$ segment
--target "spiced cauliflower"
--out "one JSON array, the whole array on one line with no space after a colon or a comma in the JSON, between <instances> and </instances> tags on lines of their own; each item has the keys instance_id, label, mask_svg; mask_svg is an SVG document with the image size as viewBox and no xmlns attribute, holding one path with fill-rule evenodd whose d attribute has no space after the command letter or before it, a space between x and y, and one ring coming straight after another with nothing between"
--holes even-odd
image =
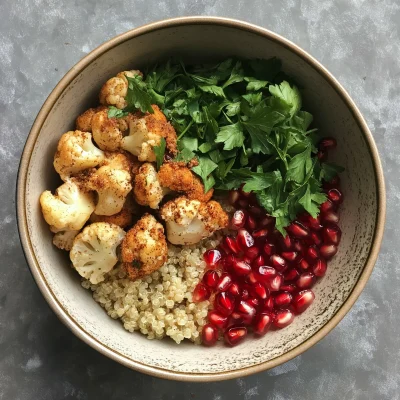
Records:
<instances>
[{"instance_id":1,"label":"spiced cauliflower","mask_svg":"<svg viewBox=\"0 0 400 400\"><path fill-rule=\"evenodd\" d=\"M76 118L76 130L82 131L85 132L92 132L92 120L94 115L99 112L104 110L108 110L106 106L100 106L95 108L91 108L87 110Z\"/></svg>"}]
</instances>

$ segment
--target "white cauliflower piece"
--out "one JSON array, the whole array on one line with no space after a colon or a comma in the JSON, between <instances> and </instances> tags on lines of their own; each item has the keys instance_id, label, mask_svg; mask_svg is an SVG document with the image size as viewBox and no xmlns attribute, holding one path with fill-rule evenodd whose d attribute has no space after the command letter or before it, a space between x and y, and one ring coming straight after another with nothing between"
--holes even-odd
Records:
<instances>
[{"instance_id":1,"label":"white cauliflower piece","mask_svg":"<svg viewBox=\"0 0 400 400\"><path fill-rule=\"evenodd\" d=\"M191 200L186 197L180 197L166 203L160 210L161 218L166 221L167 237L170 243L177 245L188 245L197 243L203 239L210 236L216 231L225 228L228 224L228 216L217 201L210 201L206 203L195 200Z\"/></svg>"},{"instance_id":2,"label":"white cauliflower piece","mask_svg":"<svg viewBox=\"0 0 400 400\"><path fill-rule=\"evenodd\" d=\"M127 105L125 98L127 94L128 86L128 81L126 76L132 78L137 75L142 75L141 71L135 70L125 71L118 73L116 77L113 77L106 82L101 89L99 97L100 103L104 105L113 105L118 108L121 109L125 108Z\"/></svg>"},{"instance_id":3,"label":"white cauliflower piece","mask_svg":"<svg viewBox=\"0 0 400 400\"><path fill-rule=\"evenodd\" d=\"M53 244L60 249L68 251L70 251L72 247L74 239L78 235L79 231L78 230L74 230L72 231L61 231L56 233L53 237Z\"/></svg>"},{"instance_id":4,"label":"white cauliflower piece","mask_svg":"<svg viewBox=\"0 0 400 400\"><path fill-rule=\"evenodd\" d=\"M50 191L43 192L40 197L40 202L44 218L51 228L52 232L80 230L89 218L95 208L95 203L93 194L82 191L74 180L69 180L59 187L56 191L54 196Z\"/></svg>"},{"instance_id":5,"label":"white cauliflower piece","mask_svg":"<svg viewBox=\"0 0 400 400\"><path fill-rule=\"evenodd\" d=\"M157 270L166 262L168 250L163 227L151 214L144 214L142 218L135 224L133 228L128 231L121 245L121 256L124 268L129 278L133 280L137 279L143 276L148 275Z\"/></svg>"},{"instance_id":6,"label":"white cauliflower piece","mask_svg":"<svg viewBox=\"0 0 400 400\"><path fill-rule=\"evenodd\" d=\"M96 191L98 195L98 201L94 212L98 215L110 216L119 213L123 207L127 196L132 189L132 178L129 166L130 163L127 157L122 154L118 153L110 158L105 164L95 171L91 173L88 179L84 184L86 189Z\"/></svg>"},{"instance_id":7,"label":"white cauliflower piece","mask_svg":"<svg viewBox=\"0 0 400 400\"><path fill-rule=\"evenodd\" d=\"M94 115L99 112L103 110L109 109L105 106L100 106L95 108L91 108L87 110L76 118L76 130L82 131L85 132L92 132L92 120Z\"/></svg>"},{"instance_id":8,"label":"white cauliflower piece","mask_svg":"<svg viewBox=\"0 0 400 400\"><path fill-rule=\"evenodd\" d=\"M165 138L167 152L173 156L177 154L177 146L176 148L177 139L176 132L172 126L168 121L157 105L152 105L154 113L147 113L142 116L138 116L130 118L129 126L130 130L129 135L122 138L121 145L123 149L138 157L139 161L145 161L154 162L156 159L153 147L159 145L161 141L161 138Z\"/></svg>"},{"instance_id":9,"label":"white cauliflower piece","mask_svg":"<svg viewBox=\"0 0 400 400\"><path fill-rule=\"evenodd\" d=\"M58 144L57 151L54 158L54 167L64 181L70 176L78 173L86 169L94 167L100 164L104 159L104 153L92 144L92 137L90 133L76 130L77 131L70 131L62 135Z\"/></svg>"},{"instance_id":10,"label":"white cauliflower piece","mask_svg":"<svg viewBox=\"0 0 400 400\"><path fill-rule=\"evenodd\" d=\"M158 178L156 169L154 165L150 163L144 163L139 169L134 179L134 196L137 203L144 206L148 206L154 209L158 208L159 204L163 198L169 191L168 189L161 186Z\"/></svg>"},{"instance_id":11,"label":"white cauliflower piece","mask_svg":"<svg viewBox=\"0 0 400 400\"><path fill-rule=\"evenodd\" d=\"M70 253L70 258L74 267L81 276L89 280L93 285L102 282L105 278L105 274L112 270L115 265L118 261L117 252L117 248L123 240L125 233L123 229L115 225L103 222L97 222L85 227L82 232L78 234L74 240Z\"/></svg>"}]
</instances>

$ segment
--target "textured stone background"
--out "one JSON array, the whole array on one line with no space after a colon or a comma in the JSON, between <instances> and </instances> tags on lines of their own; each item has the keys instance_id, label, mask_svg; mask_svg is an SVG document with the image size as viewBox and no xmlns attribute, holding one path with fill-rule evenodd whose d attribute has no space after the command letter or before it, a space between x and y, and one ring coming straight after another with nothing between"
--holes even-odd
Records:
<instances>
[{"instance_id":1,"label":"textured stone background","mask_svg":"<svg viewBox=\"0 0 400 400\"><path fill-rule=\"evenodd\" d=\"M126 1L84 0L78 1L0 0L0 253L1 257L0 300L0 399L42 400L47 399L197 399L201 400L250 399L399 399L400 319L399 314L400 248L398 244L400 204L400 145L398 116L400 101L400 2L396 0L272 0L227 0L165 1L136 0ZM51 90L68 69L92 49L115 35L145 23L164 18L197 14L233 17L261 25L287 37L307 50L318 59L343 83L366 117L378 144L386 174L388 198L388 215L386 233L378 263L365 290L350 313L328 337L303 355L274 370L238 380L205 385L170 382L150 377L131 371L100 355L72 335L58 320L45 303L30 275L19 244L14 207L14 197L17 168L24 143L37 112Z\"/></svg>"}]
</instances>

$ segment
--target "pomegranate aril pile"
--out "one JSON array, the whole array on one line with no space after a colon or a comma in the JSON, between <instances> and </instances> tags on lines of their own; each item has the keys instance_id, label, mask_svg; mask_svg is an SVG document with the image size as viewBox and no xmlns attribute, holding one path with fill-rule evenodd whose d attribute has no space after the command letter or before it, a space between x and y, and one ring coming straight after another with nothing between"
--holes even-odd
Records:
<instances>
[{"instance_id":1,"label":"pomegranate aril pile","mask_svg":"<svg viewBox=\"0 0 400 400\"><path fill-rule=\"evenodd\" d=\"M338 208L344 199L339 187L340 181L338 177L323 184L328 198L320 207L320 214L315 218L306 213L301 215L287 227L287 236L282 236L275 228L275 220L256 204L255 196L251 193L245 193L242 189L230 191L229 200L236 208L230 223L231 234L223 239L218 249L210 249L203 255L208 268L192 295L195 302L211 299L213 309L208 312L208 323L204 326L202 334L203 343L208 346L214 344L218 337L223 337L226 344L233 346L241 342L251 332L259 336L263 335L271 329L282 329L291 324L297 314L304 312L312 303L315 297L311 287L326 274L329 260L336 254L342 233L337 224L339 220ZM324 153L336 145L334 139L326 138L319 144L319 151Z\"/></svg>"}]
</instances>

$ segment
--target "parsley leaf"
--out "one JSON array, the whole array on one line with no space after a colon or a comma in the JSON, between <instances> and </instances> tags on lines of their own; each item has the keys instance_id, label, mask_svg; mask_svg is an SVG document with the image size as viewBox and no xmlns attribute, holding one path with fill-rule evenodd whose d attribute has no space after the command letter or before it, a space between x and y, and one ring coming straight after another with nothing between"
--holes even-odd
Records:
<instances>
[{"instance_id":1,"label":"parsley leaf","mask_svg":"<svg viewBox=\"0 0 400 400\"><path fill-rule=\"evenodd\" d=\"M223 88L220 87L215 85L199 85L198 87L204 92L213 94L216 96L221 97L225 97L225 92L224 94Z\"/></svg>"},{"instance_id":2,"label":"parsley leaf","mask_svg":"<svg viewBox=\"0 0 400 400\"><path fill-rule=\"evenodd\" d=\"M153 149L156 156L157 171L159 169L163 162L164 158L165 151L166 147L166 142L165 138L161 138L160 144L158 146L154 146Z\"/></svg>"},{"instance_id":3,"label":"parsley leaf","mask_svg":"<svg viewBox=\"0 0 400 400\"><path fill-rule=\"evenodd\" d=\"M294 85L293 89L287 81L283 81L280 85L270 85L269 90L272 95L281 100L285 103L290 107L290 115L293 116L300 110L301 106L301 98L299 90Z\"/></svg>"},{"instance_id":4,"label":"parsley leaf","mask_svg":"<svg viewBox=\"0 0 400 400\"><path fill-rule=\"evenodd\" d=\"M217 164L213 162L210 158L206 157L199 157L199 165L192 168L193 173L194 172L201 177L204 185L204 191L207 192L210 190L215 183L215 179L214 178L211 174L218 166Z\"/></svg>"},{"instance_id":5,"label":"parsley leaf","mask_svg":"<svg viewBox=\"0 0 400 400\"><path fill-rule=\"evenodd\" d=\"M128 103L127 109L140 109L143 113L148 112L152 113L154 112L151 106L151 97L148 92L146 83L144 83L140 75L137 75L132 78L126 76L128 83L128 87L126 99L127 105Z\"/></svg>"},{"instance_id":6,"label":"parsley leaf","mask_svg":"<svg viewBox=\"0 0 400 400\"><path fill-rule=\"evenodd\" d=\"M189 148L185 148L181 150L174 159L175 162L189 162L195 157L195 153L188 149Z\"/></svg>"},{"instance_id":7,"label":"parsley leaf","mask_svg":"<svg viewBox=\"0 0 400 400\"><path fill-rule=\"evenodd\" d=\"M182 152L183 149L187 149L193 152L197 151L198 149L198 140L197 138L189 137L184 137L179 140L178 145L179 148Z\"/></svg>"},{"instance_id":8,"label":"parsley leaf","mask_svg":"<svg viewBox=\"0 0 400 400\"><path fill-rule=\"evenodd\" d=\"M325 181L330 182L335 176L344 171L344 168L333 163L322 163L321 166L320 179L324 179Z\"/></svg>"},{"instance_id":9,"label":"parsley leaf","mask_svg":"<svg viewBox=\"0 0 400 400\"><path fill-rule=\"evenodd\" d=\"M311 161L311 150L308 146L304 151L296 155L291 159L289 163L287 172L286 181L294 181L298 183L302 183L311 167L310 163Z\"/></svg>"},{"instance_id":10,"label":"parsley leaf","mask_svg":"<svg viewBox=\"0 0 400 400\"><path fill-rule=\"evenodd\" d=\"M122 118L128 115L128 112L122 110L117 108L114 106L109 106L108 111L108 118Z\"/></svg>"},{"instance_id":11,"label":"parsley leaf","mask_svg":"<svg viewBox=\"0 0 400 400\"><path fill-rule=\"evenodd\" d=\"M259 91L259 90L264 88L268 85L269 81L263 80L259 80L253 77L245 77L244 80L248 83L246 87L246 90L249 91Z\"/></svg>"},{"instance_id":12,"label":"parsley leaf","mask_svg":"<svg viewBox=\"0 0 400 400\"><path fill-rule=\"evenodd\" d=\"M226 88L226 87L235 83L242 82L244 79L242 65L240 61L238 61L233 68L229 78L222 86L222 88Z\"/></svg>"},{"instance_id":13,"label":"parsley leaf","mask_svg":"<svg viewBox=\"0 0 400 400\"><path fill-rule=\"evenodd\" d=\"M224 143L224 150L231 150L237 147L242 147L244 140L243 130L241 125L238 121L237 123L221 127L219 131L215 140L216 143Z\"/></svg>"}]
</instances>

